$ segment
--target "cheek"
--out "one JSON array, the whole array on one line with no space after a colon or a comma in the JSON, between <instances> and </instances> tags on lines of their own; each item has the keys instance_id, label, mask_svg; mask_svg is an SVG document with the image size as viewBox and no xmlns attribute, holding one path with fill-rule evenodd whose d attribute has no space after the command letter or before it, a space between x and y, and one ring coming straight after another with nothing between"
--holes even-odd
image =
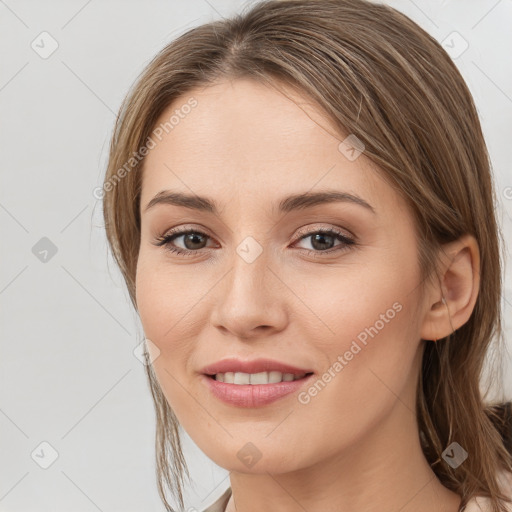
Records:
<instances>
[{"instance_id":1,"label":"cheek","mask_svg":"<svg viewBox=\"0 0 512 512\"><path fill-rule=\"evenodd\" d=\"M138 262L136 278L136 296L139 314L147 337L153 336L155 342L165 345L166 341L189 338L195 331L194 315L196 311L196 307L204 297L207 288L207 284L201 284L201 279L194 279L188 272L178 265L170 265L157 258L142 254Z\"/></svg>"},{"instance_id":2,"label":"cheek","mask_svg":"<svg viewBox=\"0 0 512 512\"><path fill-rule=\"evenodd\" d=\"M329 410L335 426L345 432L346 439L356 436L380 420L403 393L410 393L410 384L414 382L414 365L419 343L420 323L415 314L416 302L419 298L414 290L419 278L415 264L397 266L392 265L382 266L375 272L358 273L357 279L349 277L330 286L321 293L309 293L308 297L315 301L322 319L332 331L329 336L319 336L315 345L326 362L317 382L302 397L302 401L313 415Z\"/></svg>"},{"instance_id":3,"label":"cheek","mask_svg":"<svg viewBox=\"0 0 512 512\"><path fill-rule=\"evenodd\" d=\"M171 404L175 413L187 410L187 395L180 384L184 381L184 375L189 353L191 352L194 334L186 312L191 309L188 305L190 295L180 282L179 274L147 258L142 253L139 257L136 278L136 296L139 316L143 327L145 337L156 346L155 357L152 361L152 366L158 382L167 402Z\"/></svg>"},{"instance_id":4,"label":"cheek","mask_svg":"<svg viewBox=\"0 0 512 512\"><path fill-rule=\"evenodd\" d=\"M162 307L166 299L158 269L145 261L143 255L141 255L138 262L136 278L136 298L139 316L143 325L145 336L158 345L163 330L167 322L168 311Z\"/></svg>"},{"instance_id":5,"label":"cheek","mask_svg":"<svg viewBox=\"0 0 512 512\"><path fill-rule=\"evenodd\" d=\"M179 337L183 333L182 328L186 323L186 309L184 303L180 298L180 287L174 276L162 271L161 267L145 258L141 255L138 262L136 278L136 297L139 315L146 338L157 347L157 356L152 363L160 384L171 375L176 375L187 347L187 337Z\"/></svg>"},{"instance_id":6,"label":"cheek","mask_svg":"<svg viewBox=\"0 0 512 512\"><path fill-rule=\"evenodd\" d=\"M208 290L213 286L205 275L181 265L171 265L154 256L142 253L139 260L136 277L136 295L139 314L145 335L158 349L158 357L153 360L153 367L161 387L168 401L177 410L185 409L190 396L184 387L190 378L190 374L198 369L193 364L198 341L207 324Z\"/></svg>"}]
</instances>

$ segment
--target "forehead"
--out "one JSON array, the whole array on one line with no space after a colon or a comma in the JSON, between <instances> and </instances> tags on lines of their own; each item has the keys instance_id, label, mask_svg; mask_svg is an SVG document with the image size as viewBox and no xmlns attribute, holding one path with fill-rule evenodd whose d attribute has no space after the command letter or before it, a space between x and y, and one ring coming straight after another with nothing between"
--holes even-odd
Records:
<instances>
[{"instance_id":1,"label":"forehead","mask_svg":"<svg viewBox=\"0 0 512 512\"><path fill-rule=\"evenodd\" d=\"M308 98L288 89L285 94L271 87L249 80L240 79L232 81L224 81L208 87L195 89L177 99L164 111L155 125L159 137L152 137L156 145L149 152L144 162L141 209L159 192L170 189L190 193L215 197L223 206L236 197L246 202L253 200L276 203L282 196L318 189L334 189L356 193L375 205L387 202L398 206L400 201L396 193L382 178L368 159L362 153L357 159L348 158L343 145L340 151L340 144L345 138ZM196 104L192 109L185 105Z\"/></svg>"}]
</instances>

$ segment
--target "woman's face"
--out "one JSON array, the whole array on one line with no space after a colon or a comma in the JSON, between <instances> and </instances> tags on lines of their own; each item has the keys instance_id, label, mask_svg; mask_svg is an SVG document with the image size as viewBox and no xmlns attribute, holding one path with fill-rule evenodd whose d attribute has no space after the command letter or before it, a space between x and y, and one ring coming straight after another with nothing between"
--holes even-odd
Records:
<instances>
[{"instance_id":1,"label":"woman's face","mask_svg":"<svg viewBox=\"0 0 512 512\"><path fill-rule=\"evenodd\" d=\"M305 468L340 453L361 441L391 435L382 426L395 412L398 399L413 410L420 349L422 311L418 257L412 217L403 200L370 166L366 157L334 134L334 128L303 98L289 92L295 102L275 90L249 80L234 80L186 94L165 111L155 126L169 122L153 136L154 146L146 157L141 196L141 241L136 280L136 300L146 337L158 348L153 365L164 394L184 429L209 458L229 470L252 472L285 472ZM276 362L314 373L291 383L254 384L259 377L235 376L235 383L215 381L203 373L204 368L230 357L243 362L266 358L274 361L268 367L240 367L241 373L261 373L263 368L273 371L271 378L281 379ZM340 194L339 200L321 201L320 192ZM190 252L184 255L169 251L172 247ZM156 245L165 236L168 245ZM187 201L177 199L179 194L189 197ZM158 195L163 200L149 204ZM206 207L208 200L216 209Z\"/></svg>"}]
</instances>

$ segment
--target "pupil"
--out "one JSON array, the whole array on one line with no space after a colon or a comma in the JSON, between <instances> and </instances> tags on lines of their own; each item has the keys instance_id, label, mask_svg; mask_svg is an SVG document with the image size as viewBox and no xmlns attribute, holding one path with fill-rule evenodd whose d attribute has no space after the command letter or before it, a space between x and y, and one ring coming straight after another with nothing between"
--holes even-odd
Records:
<instances>
[{"instance_id":1,"label":"pupil","mask_svg":"<svg viewBox=\"0 0 512 512\"><path fill-rule=\"evenodd\" d=\"M194 240L202 237L203 236L196 233L190 233L185 236L185 246L190 249L196 249L199 247L190 247L188 243L186 243L190 241L194 244L195 243Z\"/></svg>"},{"instance_id":2,"label":"pupil","mask_svg":"<svg viewBox=\"0 0 512 512\"><path fill-rule=\"evenodd\" d=\"M331 239L332 242L333 237L332 235L318 234L317 234L313 236L312 245L317 249L327 249L331 247L325 247L325 242L322 243L322 239ZM316 246L318 240L320 240L320 246ZM332 244L328 244L326 245L330 245Z\"/></svg>"}]
</instances>

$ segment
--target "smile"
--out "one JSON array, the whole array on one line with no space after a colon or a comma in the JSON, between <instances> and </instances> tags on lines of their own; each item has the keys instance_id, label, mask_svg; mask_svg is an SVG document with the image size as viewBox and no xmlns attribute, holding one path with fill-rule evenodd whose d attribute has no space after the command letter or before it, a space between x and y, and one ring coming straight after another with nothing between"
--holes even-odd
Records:
<instances>
[{"instance_id":1,"label":"smile","mask_svg":"<svg viewBox=\"0 0 512 512\"><path fill-rule=\"evenodd\" d=\"M237 372L227 372L223 374L209 375L201 375L202 381L214 397L229 405L245 408L253 408L267 405L299 391L303 387L311 380L313 373L297 375L271 371L252 374ZM220 381L223 377L226 381Z\"/></svg>"}]
</instances>

